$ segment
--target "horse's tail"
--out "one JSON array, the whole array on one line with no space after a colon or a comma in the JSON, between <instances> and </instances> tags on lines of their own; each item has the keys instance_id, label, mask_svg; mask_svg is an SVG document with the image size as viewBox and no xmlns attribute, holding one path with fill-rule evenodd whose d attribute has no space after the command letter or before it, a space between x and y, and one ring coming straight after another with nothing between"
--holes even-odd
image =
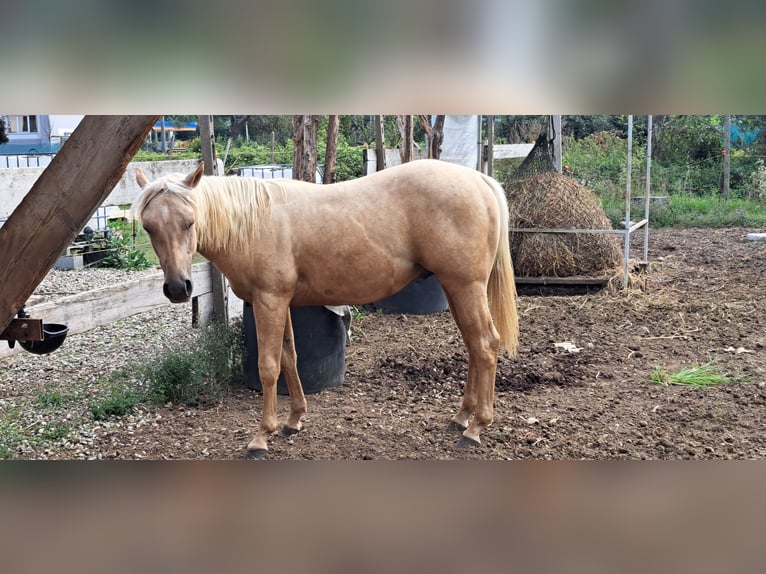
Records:
<instances>
[{"instance_id":1,"label":"horse's tail","mask_svg":"<svg viewBox=\"0 0 766 574\"><path fill-rule=\"evenodd\" d=\"M490 309L496 328L500 336L500 345L507 351L510 356L515 357L518 351L518 337L519 333L516 297L515 279L510 249L509 232L509 211L506 196L503 188L496 180L481 173L483 178L493 191L498 205L500 218L500 235L494 263L488 283L488 297Z\"/></svg>"}]
</instances>

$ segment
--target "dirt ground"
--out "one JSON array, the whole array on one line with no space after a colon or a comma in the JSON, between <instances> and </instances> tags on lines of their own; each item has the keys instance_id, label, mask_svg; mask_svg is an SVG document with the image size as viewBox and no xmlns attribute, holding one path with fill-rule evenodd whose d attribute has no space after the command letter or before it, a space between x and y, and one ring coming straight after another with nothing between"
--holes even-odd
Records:
<instances>
[{"instance_id":1,"label":"dirt ground","mask_svg":"<svg viewBox=\"0 0 766 574\"><path fill-rule=\"evenodd\" d=\"M289 438L274 436L270 443L270 459L709 459L724 458L753 459L766 457L765 409L766 403L766 304L763 282L766 275L766 243L746 240L747 229L716 230L652 230L648 271L640 280L644 287L614 293L606 289L582 293L562 289L544 294L528 288L519 295L521 349L518 359L501 358L498 367L494 424L485 433L480 448L457 448L457 436L445 428L459 404L467 368L464 347L448 312L425 316L366 314L357 324L355 340L347 351L347 370L343 386L308 396L309 410L304 419L305 431ZM213 408L157 407L153 423L136 428L116 427L99 431L91 448L106 458L241 459L262 408L259 393L242 387ZM653 385L649 377L656 367L672 372L710 362L737 380L707 388ZM573 354L554 345L569 341L580 351ZM280 417L287 416L288 398L279 396Z\"/></svg>"}]
</instances>

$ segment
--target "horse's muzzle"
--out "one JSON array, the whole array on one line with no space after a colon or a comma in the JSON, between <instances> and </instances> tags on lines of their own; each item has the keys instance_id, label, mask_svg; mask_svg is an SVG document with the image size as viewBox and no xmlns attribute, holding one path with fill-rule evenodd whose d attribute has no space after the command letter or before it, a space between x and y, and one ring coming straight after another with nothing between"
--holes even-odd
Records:
<instances>
[{"instance_id":1,"label":"horse's muzzle","mask_svg":"<svg viewBox=\"0 0 766 574\"><path fill-rule=\"evenodd\" d=\"M171 282L165 282L163 286L163 293L172 303L180 303L188 301L190 299L193 289L192 281L187 279Z\"/></svg>"}]
</instances>

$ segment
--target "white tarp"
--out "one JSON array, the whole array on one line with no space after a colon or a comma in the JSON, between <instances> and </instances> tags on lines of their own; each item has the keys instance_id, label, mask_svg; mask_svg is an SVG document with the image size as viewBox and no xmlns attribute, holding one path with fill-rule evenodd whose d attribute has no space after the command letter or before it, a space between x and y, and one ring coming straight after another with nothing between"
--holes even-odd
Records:
<instances>
[{"instance_id":1,"label":"white tarp","mask_svg":"<svg viewBox=\"0 0 766 574\"><path fill-rule=\"evenodd\" d=\"M474 169L478 168L478 137L479 115L446 115L444 124L442 148L440 158L442 160L462 165Z\"/></svg>"}]
</instances>

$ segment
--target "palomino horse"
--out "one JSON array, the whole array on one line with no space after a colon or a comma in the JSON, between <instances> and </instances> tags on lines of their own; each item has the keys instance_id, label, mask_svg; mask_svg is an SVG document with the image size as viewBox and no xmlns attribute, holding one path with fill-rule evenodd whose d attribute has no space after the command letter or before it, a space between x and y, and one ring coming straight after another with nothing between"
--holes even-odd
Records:
<instances>
[{"instance_id":1,"label":"palomino horse","mask_svg":"<svg viewBox=\"0 0 766 574\"><path fill-rule=\"evenodd\" d=\"M499 348L515 356L519 342L514 279L508 239L508 209L503 189L495 180L476 171L437 160L417 160L354 180L321 186L303 181L204 176L202 164L190 174L166 177L150 182L139 168L136 179L144 192L135 207L164 269L164 293L173 303L187 302L192 294L191 261L196 250L212 262L228 279L235 295L252 304L257 331L259 374L263 390L263 412L258 431L248 445L247 458L265 458L268 438L278 430L276 383L281 369L290 394L290 414L280 433L286 435L300 431L306 403L296 367L296 357L289 306L364 304L390 296L420 277L435 274L446 293L450 309L468 349L468 371L462 404L449 426L462 432L460 446L480 444L480 434L493 420L495 378Z\"/></svg>"}]
</instances>

